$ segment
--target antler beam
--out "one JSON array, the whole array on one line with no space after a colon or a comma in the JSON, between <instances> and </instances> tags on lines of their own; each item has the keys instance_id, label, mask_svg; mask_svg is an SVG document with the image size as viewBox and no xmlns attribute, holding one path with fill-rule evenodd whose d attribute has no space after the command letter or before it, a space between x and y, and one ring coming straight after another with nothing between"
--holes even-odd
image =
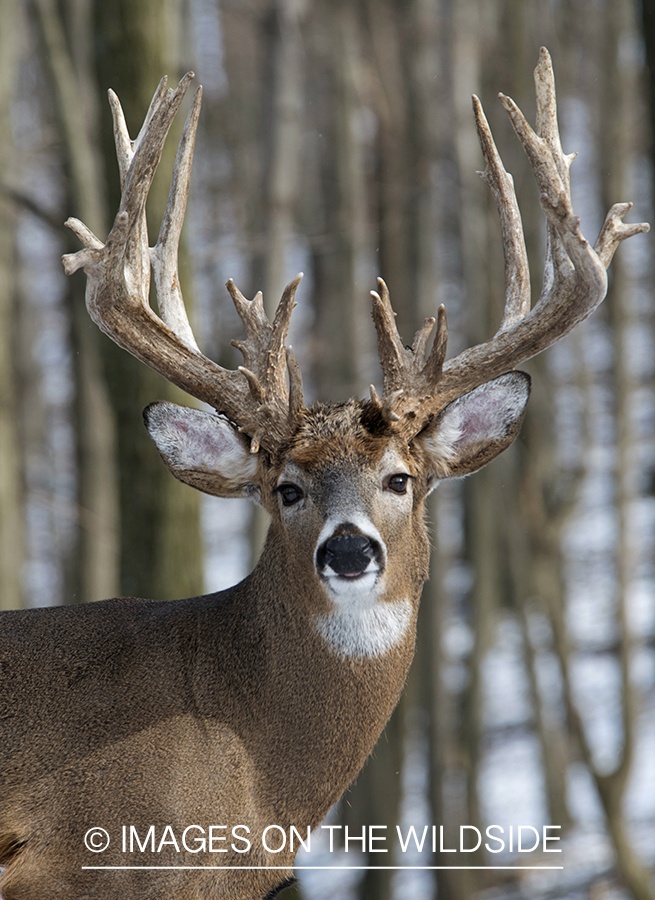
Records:
<instances>
[{"instance_id":1,"label":"antler beam","mask_svg":"<svg viewBox=\"0 0 655 900\"><path fill-rule=\"evenodd\" d=\"M230 281L226 284L246 329L246 341L234 343L244 355L245 366L235 371L226 370L202 354L193 335L184 304L178 276L178 245L188 197L192 158L203 90L198 87L179 142L167 206L155 248L148 248L145 204L170 126L194 75L188 72L175 90L168 89L166 79L160 82L138 137L132 143L119 100L113 92L109 92L122 191L120 208L105 245L78 219L69 219L66 224L77 234L86 249L62 257L67 275L83 268L87 275L86 304L92 318L111 339L192 396L210 404L250 436L252 452L257 452L261 446L272 451L288 434L303 407L302 386L298 365L285 344L294 297L301 275L287 286L272 326L264 313L261 293L249 302ZM149 305L150 273L152 267L160 316ZM291 396L285 383L288 368Z\"/></svg>"},{"instance_id":2,"label":"antler beam","mask_svg":"<svg viewBox=\"0 0 655 900\"><path fill-rule=\"evenodd\" d=\"M397 332L385 285L379 294L373 292L373 316L376 325L384 380L384 396L376 399L392 427L409 440L453 399L508 371L554 344L594 311L605 297L607 286L606 269L620 241L650 229L647 223L624 225L622 220L633 204L625 203L613 205L594 248L582 237L579 218L573 214L568 170L576 154L563 154L557 123L555 84L550 54L542 47L535 75L537 103L536 130L532 129L512 99L499 95L531 164L540 192L541 204L547 220L548 242L543 288L537 304L530 309L529 270L520 215L511 176L505 171L478 97L473 98L474 114L485 162L481 176L489 186L499 209L505 257L506 306L499 330L492 340L468 349L443 364L446 334L445 319L427 363L423 365L423 338L406 351Z\"/></svg>"}]
</instances>

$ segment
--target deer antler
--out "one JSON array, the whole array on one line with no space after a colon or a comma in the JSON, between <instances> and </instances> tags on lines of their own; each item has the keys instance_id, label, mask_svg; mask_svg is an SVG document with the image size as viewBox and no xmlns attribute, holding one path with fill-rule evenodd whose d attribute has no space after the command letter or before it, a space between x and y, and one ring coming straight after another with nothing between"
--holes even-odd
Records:
<instances>
[{"instance_id":1,"label":"deer antler","mask_svg":"<svg viewBox=\"0 0 655 900\"><path fill-rule=\"evenodd\" d=\"M444 309L440 308L436 341L426 362L424 356L426 341L434 326L434 319L426 319L410 350L404 347L397 331L386 285L379 279L380 293L373 292L373 316L377 330L384 389L382 400L372 389L372 398L393 430L410 440L453 399L510 370L560 340L599 306L607 291L606 268L621 240L649 230L648 223L625 225L622 221L632 203L615 204L608 214L594 249L581 234L579 219L573 214L568 170L576 154L566 155L562 151L557 123L555 84L549 51L542 47L535 77L537 101L536 132L531 128L513 100L501 94L500 98L529 159L541 193L541 204L547 219L548 244L542 293L534 308L530 308L529 270L520 215L511 176L505 171L478 97L473 98L474 113L486 166L481 175L491 189L499 211L505 255L506 304L499 332L489 341L466 350L444 364L447 335Z\"/></svg>"},{"instance_id":2,"label":"deer antler","mask_svg":"<svg viewBox=\"0 0 655 900\"><path fill-rule=\"evenodd\" d=\"M178 245L186 205L201 95L198 88L179 143L167 207L156 246L149 250L144 206L167 133L194 74L188 73L173 91L161 80L137 139L131 142L118 98L110 92L117 152L123 192L119 211L105 245L77 218L67 222L86 248L62 258L68 275L82 267L88 276L85 302L93 319L114 341L195 398L206 401L251 437L251 451L275 450L294 429L303 409L302 378L294 356L285 344L299 276L286 287L272 325L264 313L261 293L249 302L230 280L227 286L246 331L246 340L232 342L244 355L244 365L234 372L223 368L200 353L186 314L178 277ZM410 440L453 399L509 370L555 343L595 310L606 294L606 268L621 240L649 229L648 224L624 225L622 220L632 204L616 204L610 211L593 250L582 235L571 202L569 168L575 156L563 154L557 124L554 78L549 54L543 47L535 74L537 101L536 132L510 98L499 95L533 167L547 221L548 243L543 288L537 304L530 309L529 271L520 215L511 176L505 171L478 98L472 100L485 162L483 177L492 191L500 214L505 257L506 305L500 328L491 340L471 348L446 363L447 326L444 307L440 307L437 319L427 318L408 350L398 334L386 284L379 278L379 292L371 292L383 375L383 398L371 388L371 400L393 430ZM159 317L149 306L150 267L158 290ZM437 329L433 347L426 361L425 348L436 323Z\"/></svg>"},{"instance_id":3,"label":"deer antler","mask_svg":"<svg viewBox=\"0 0 655 900\"><path fill-rule=\"evenodd\" d=\"M178 278L178 245L187 201L194 144L203 89L198 88L179 143L167 205L156 246L149 250L145 214L146 201L169 128L194 75L188 72L175 90L168 89L166 78L161 80L136 141L131 142L120 103L114 92L109 92L122 191L120 208L105 245L78 219L69 219L66 224L77 234L86 249L62 257L67 275L83 268L87 275L86 304L92 319L111 339L192 396L209 403L251 437L251 450L274 449L285 439L303 407L302 383L299 368L292 353L284 347L300 275L286 287L272 326L264 312L261 293L252 301L246 300L231 280L226 284L246 329L246 341L233 343L243 352L245 366L235 371L227 370L200 353L188 319ZM153 270L160 316L149 305L150 267ZM286 384L287 369L289 373L289 390Z\"/></svg>"}]
</instances>

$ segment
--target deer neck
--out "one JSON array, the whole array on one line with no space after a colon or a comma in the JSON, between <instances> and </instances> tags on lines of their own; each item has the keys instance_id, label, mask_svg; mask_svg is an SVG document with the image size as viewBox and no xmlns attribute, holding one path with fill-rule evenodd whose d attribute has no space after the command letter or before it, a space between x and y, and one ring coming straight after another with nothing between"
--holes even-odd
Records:
<instances>
[{"instance_id":1,"label":"deer neck","mask_svg":"<svg viewBox=\"0 0 655 900\"><path fill-rule=\"evenodd\" d=\"M396 594L379 598L374 605L355 611L332 610L320 585L312 577L297 579L280 547L281 536L272 525L259 565L242 585L254 602L249 627L259 634L259 646L266 646L253 687L258 710L256 736L251 745L263 776L261 784L276 814L305 826L315 826L356 775L372 749L401 694L414 650L416 614L422 579L395 588ZM368 630L375 621L387 626L387 644L367 639ZM393 611L388 614L377 609L386 605ZM357 633L349 642L348 627Z\"/></svg>"}]
</instances>

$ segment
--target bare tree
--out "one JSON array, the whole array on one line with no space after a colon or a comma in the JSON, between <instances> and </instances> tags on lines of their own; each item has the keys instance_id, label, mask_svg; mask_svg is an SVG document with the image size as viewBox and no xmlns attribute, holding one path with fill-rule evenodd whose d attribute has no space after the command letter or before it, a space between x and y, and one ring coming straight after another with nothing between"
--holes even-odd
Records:
<instances>
[{"instance_id":1,"label":"bare tree","mask_svg":"<svg viewBox=\"0 0 655 900\"><path fill-rule=\"evenodd\" d=\"M86 320L81 284L67 285L76 398L74 412L77 447L77 503L78 517L76 536L69 557L65 602L89 602L118 594L119 584L119 533L114 422L100 359L100 341ZM107 227L104 184L100 154L96 139L98 122L97 98L94 91L92 5L84 0L70 0L63 16L53 0L35 0L35 10L45 52L44 59L49 70L65 152L65 162L69 175L69 208L77 209L94 230L101 234Z\"/></svg>"},{"instance_id":2,"label":"bare tree","mask_svg":"<svg viewBox=\"0 0 655 900\"><path fill-rule=\"evenodd\" d=\"M22 568L24 561L23 532L23 487L18 409L19 399L15 360L16 302L17 298L16 209L11 200L0 191L0 381L2 396L0 403L0 609L19 608L23 603ZM11 125L11 108L15 93L22 33L21 13L19 0L3 0L0 4L0 18L3 23L0 33L0 170L6 186L12 176L15 164Z\"/></svg>"},{"instance_id":3,"label":"bare tree","mask_svg":"<svg viewBox=\"0 0 655 900\"><path fill-rule=\"evenodd\" d=\"M102 340L102 352L117 429L117 445L119 462L121 593L170 598L198 594L202 589L202 545L199 528L199 502L195 494L167 478L141 422L141 409L156 396L172 399L178 395L163 381L118 352L108 341ZM178 76L185 50L183 43L185 33L181 2L174 0L159 5L131 0L111 0L96 7L95 56L98 82L103 95L110 86L119 93L124 103L128 124L133 130L162 75ZM108 106L103 98L104 123L102 143L105 179L109 186L109 202L117 208L119 191ZM153 186L150 214L160 220L166 200L167 187L163 181ZM189 277L187 258L182 251L180 263L180 276L184 284Z\"/></svg>"}]
</instances>

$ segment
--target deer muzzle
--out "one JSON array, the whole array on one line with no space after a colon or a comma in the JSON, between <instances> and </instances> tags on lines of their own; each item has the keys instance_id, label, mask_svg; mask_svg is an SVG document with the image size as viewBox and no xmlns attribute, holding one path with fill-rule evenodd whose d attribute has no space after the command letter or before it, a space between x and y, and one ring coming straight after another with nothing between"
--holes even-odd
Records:
<instances>
[{"instance_id":1,"label":"deer muzzle","mask_svg":"<svg viewBox=\"0 0 655 900\"><path fill-rule=\"evenodd\" d=\"M377 538L363 533L351 523L339 526L326 540L319 544L316 554L316 566L318 574L324 578L336 577L345 579L354 580L366 575L376 575L381 571L384 561L383 547Z\"/></svg>"}]
</instances>

